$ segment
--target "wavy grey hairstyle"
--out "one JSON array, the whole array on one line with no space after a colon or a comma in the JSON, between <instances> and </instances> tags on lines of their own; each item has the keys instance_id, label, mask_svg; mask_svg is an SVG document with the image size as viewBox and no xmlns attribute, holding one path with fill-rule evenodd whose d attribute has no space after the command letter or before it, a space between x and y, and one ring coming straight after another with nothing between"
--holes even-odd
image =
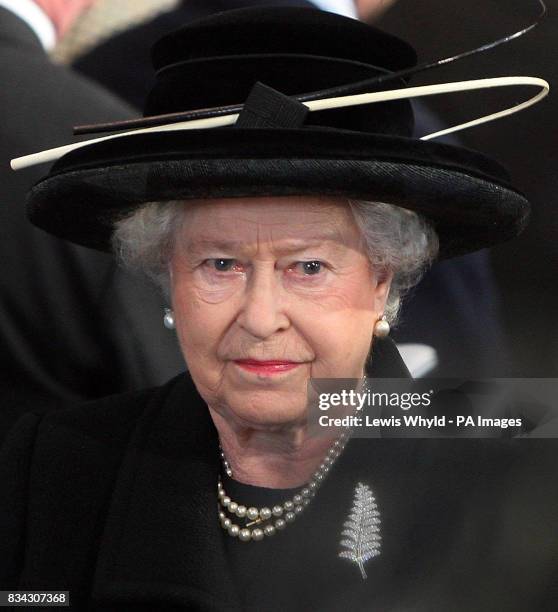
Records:
<instances>
[{"instance_id":1,"label":"wavy grey hairstyle","mask_svg":"<svg viewBox=\"0 0 558 612\"><path fill-rule=\"evenodd\" d=\"M438 253L438 237L431 225L421 216L413 211L384 203L349 199L347 201L362 236L372 269L377 274L394 273L384 313L392 326L396 321L402 298L419 280ZM174 239L183 217L185 201L147 202L127 216L116 222L113 237L113 249L125 267L143 272L160 286L167 297L169 293L168 263L173 249Z\"/></svg>"}]
</instances>

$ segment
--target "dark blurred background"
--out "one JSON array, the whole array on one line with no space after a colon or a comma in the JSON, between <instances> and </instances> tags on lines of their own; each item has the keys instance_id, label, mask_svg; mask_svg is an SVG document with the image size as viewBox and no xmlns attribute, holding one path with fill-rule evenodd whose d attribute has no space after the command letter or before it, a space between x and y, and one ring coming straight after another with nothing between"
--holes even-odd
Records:
<instances>
[{"instance_id":1,"label":"dark blurred background","mask_svg":"<svg viewBox=\"0 0 558 612\"><path fill-rule=\"evenodd\" d=\"M514 375L528 377L558 377L558 206L558 56L555 51L558 40L558 0L547 0L548 16L537 29L523 37L489 52L413 77L414 85L439 82L512 75L541 76L550 82L552 92L542 103L510 118L461 132L459 136L464 145L491 155L507 166L517 187L526 193L534 205L530 226L518 239L493 249L491 255L502 296L502 316L511 341ZM408 40L417 50L421 61L449 56L521 29L538 14L537 2L526 0L471 0L451 3L440 0L400 0L377 22L381 27ZM523 90L514 88L486 93L459 94L429 99L429 103L450 126L522 101L536 91L531 88Z\"/></svg>"}]
</instances>

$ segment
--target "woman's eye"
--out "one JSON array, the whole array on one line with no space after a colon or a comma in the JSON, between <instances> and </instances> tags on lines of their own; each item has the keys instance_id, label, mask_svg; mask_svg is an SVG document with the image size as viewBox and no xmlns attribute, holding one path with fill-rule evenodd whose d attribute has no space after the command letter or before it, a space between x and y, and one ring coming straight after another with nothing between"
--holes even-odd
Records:
<instances>
[{"instance_id":1,"label":"woman's eye","mask_svg":"<svg viewBox=\"0 0 558 612\"><path fill-rule=\"evenodd\" d=\"M214 258L205 260L204 264L209 266L212 269L219 272L224 272L231 271L235 267L236 259L218 258Z\"/></svg>"},{"instance_id":2,"label":"woman's eye","mask_svg":"<svg viewBox=\"0 0 558 612\"><path fill-rule=\"evenodd\" d=\"M310 276L319 274L323 266L322 262L318 261L305 261L301 262L296 263L301 269L304 275Z\"/></svg>"}]
</instances>

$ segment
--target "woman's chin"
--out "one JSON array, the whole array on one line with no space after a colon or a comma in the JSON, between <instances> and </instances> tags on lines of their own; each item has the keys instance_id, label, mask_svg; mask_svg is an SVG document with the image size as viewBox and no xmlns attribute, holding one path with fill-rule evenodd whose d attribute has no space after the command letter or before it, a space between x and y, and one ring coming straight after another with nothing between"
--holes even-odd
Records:
<instances>
[{"instance_id":1,"label":"woman's chin","mask_svg":"<svg viewBox=\"0 0 558 612\"><path fill-rule=\"evenodd\" d=\"M229 393L226 402L229 411L245 424L249 424L255 427L283 427L290 424L302 424L306 421L308 403L306 389L301 393L293 393L290 389L288 393L272 390L252 392L241 391Z\"/></svg>"}]
</instances>

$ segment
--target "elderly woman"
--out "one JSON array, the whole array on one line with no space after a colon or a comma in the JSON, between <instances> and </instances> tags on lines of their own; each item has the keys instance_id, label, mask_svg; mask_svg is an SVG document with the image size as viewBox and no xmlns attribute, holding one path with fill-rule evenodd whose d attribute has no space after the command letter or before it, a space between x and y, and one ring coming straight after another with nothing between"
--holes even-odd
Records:
<instances>
[{"instance_id":1,"label":"elderly woman","mask_svg":"<svg viewBox=\"0 0 558 612\"><path fill-rule=\"evenodd\" d=\"M496 164L474 153L408 138L412 117L408 102L308 113L285 95L388 73L412 64L414 54L406 44L360 23L313 10L271 8L224 13L186 27L162 40L153 52L159 79L147 103L149 118L246 100L236 124L223 128L143 132L87 145L63 157L32 191L29 204L32 221L56 235L100 249L113 248L124 262L152 276L171 300L163 324L175 330L189 371L161 387L48 413L28 413L12 431L2 455L3 498L0 502L0 587L14 590L69 591L70 606L77 610L500 610L551 609L556 603L555 448L510 440L354 439L346 429L338 438L310 435L308 381L315 378L407 377L408 373L388 334L403 296L437 254L447 257L509 239L523 227L528 205Z\"/></svg>"}]
</instances>

